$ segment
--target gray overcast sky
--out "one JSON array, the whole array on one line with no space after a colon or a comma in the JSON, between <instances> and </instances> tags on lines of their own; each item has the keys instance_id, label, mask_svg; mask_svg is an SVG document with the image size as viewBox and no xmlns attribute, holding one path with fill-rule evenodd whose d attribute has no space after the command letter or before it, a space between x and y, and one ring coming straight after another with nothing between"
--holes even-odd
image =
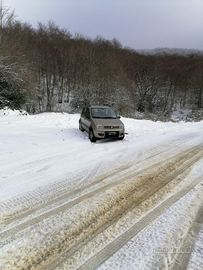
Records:
<instances>
[{"instance_id":1,"label":"gray overcast sky","mask_svg":"<svg viewBox=\"0 0 203 270\"><path fill-rule=\"evenodd\" d=\"M21 21L30 23L35 29L38 22L46 23L52 21L61 28L67 29L71 34L80 33L86 37L93 39L99 36L110 40L114 38L120 41L123 46L128 46L134 49L150 49L167 47L170 48L182 48L203 50L203 0L56 0L3 0L4 6L10 7L10 11L15 10L16 19Z\"/></svg>"}]
</instances>

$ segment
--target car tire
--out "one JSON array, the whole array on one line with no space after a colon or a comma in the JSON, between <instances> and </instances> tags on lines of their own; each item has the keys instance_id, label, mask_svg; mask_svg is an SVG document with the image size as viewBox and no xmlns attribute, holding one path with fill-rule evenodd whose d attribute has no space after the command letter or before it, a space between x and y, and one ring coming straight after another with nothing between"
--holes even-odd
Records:
<instances>
[{"instance_id":1,"label":"car tire","mask_svg":"<svg viewBox=\"0 0 203 270\"><path fill-rule=\"evenodd\" d=\"M83 129L81 121L79 121L79 130L83 132L84 132L84 129Z\"/></svg>"},{"instance_id":2,"label":"car tire","mask_svg":"<svg viewBox=\"0 0 203 270\"><path fill-rule=\"evenodd\" d=\"M91 142L96 142L96 137L95 137L92 129L90 129L89 132L89 138Z\"/></svg>"}]
</instances>

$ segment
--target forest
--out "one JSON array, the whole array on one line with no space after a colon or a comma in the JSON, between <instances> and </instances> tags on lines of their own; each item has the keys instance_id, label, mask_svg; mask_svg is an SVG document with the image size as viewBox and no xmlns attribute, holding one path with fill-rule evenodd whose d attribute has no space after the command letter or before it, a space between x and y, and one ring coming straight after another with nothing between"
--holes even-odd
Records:
<instances>
[{"instance_id":1,"label":"forest","mask_svg":"<svg viewBox=\"0 0 203 270\"><path fill-rule=\"evenodd\" d=\"M148 51L137 51L128 47L124 47L116 38L109 40L99 36L93 40L78 33L72 34L67 29L62 29L51 21L46 24L39 23L36 29L29 24L15 20L14 13L2 6L0 13L0 109L7 107L14 109L24 109L30 113L51 112L63 112L78 113L85 104L100 105L107 104L115 109L118 114L126 117L141 118L166 121L171 119L173 113L178 111L180 119L191 121L198 121L203 119L203 51L174 49L165 48Z\"/></svg>"}]
</instances>

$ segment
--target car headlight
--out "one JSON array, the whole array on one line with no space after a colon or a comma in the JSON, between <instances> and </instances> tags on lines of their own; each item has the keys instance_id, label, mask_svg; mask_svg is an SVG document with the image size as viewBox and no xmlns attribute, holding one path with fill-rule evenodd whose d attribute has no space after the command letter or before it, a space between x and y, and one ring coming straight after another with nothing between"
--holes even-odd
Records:
<instances>
[{"instance_id":1,"label":"car headlight","mask_svg":"<svg viewBox=\"0 0 203 270\"><path fill-rule=\"evenodd\" d=\"M124 129L124 125L122 124L120 125L119 126L120 129Z\"/></svg>"},{"instance_id":2,"label":"car headlight","mask_svg":"<svg viewBox=\"0 0 203 270\"><path fill-rule=\"evenodd\" d=\"M96 128L99 129L103 129L103 125L98 124L97 126L96 124Z\"/></svg>"}]
</instances>

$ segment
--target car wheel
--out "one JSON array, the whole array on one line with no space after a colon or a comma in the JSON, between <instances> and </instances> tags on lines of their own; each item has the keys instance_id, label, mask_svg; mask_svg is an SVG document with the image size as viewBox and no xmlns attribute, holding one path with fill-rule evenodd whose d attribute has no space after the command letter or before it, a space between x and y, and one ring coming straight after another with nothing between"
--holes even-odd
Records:
<instances>
[{"instance_id":1,"label":"car wheel","mask_svg":"<svg viewBox=\"0 0 203 270\"><path fill-rule=\"evenodd\" d=\"M84 132L84 129L83 129L81 121L79 121L79 130L83 132Z\"/></svg>"},{"instance_id":2,"label":"car wheel","mask_svg":"<svg viewBox=\"0 0 203 270\"><path fill-rule=\"evenodd\" d=\"M90 129L89 132L89 138L91 142L96 142L96 137L95 137L92 129Z\"/></svg>"}]
</instances>

